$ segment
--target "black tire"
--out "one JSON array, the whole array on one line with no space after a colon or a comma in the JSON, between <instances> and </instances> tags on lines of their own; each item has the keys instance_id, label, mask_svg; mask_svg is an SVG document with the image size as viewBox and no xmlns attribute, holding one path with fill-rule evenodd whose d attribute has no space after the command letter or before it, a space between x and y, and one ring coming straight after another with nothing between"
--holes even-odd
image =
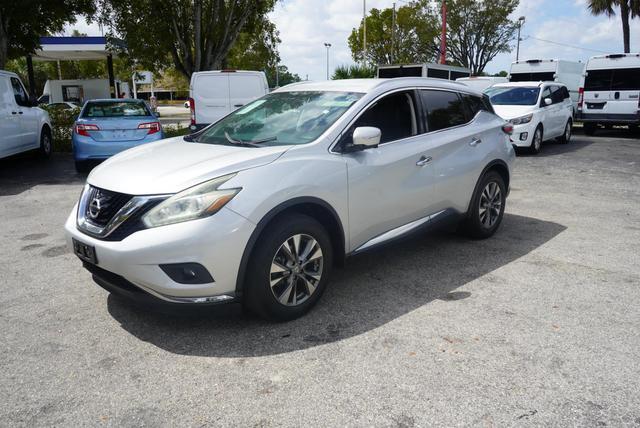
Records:
<instances>
[{"instance_id":1,"label":"black tire","mask_svg":"<svg viewBox=\"0 0 640 428\"><path fill-rule=\"evenodd\" d=\"M593 136L595 133L597 129L597 124L593 123L584 123L583 126L584 131L585 135L589 136Z\"/></svg>"},{"instance_id":2,"label":"black tire","mask_svg":"<svg viewBox=\"0 0 640 428\"><path fill-rule=\"evenodd\" d=\"M474 239L485 239L491 237L496 231L501 223L504 213L506 201L506 187L503 179L501 175L495 171L488 171L479 181L472 198L467 215L462 225L462 229L466 235ZM485 202L486 198L482 194L488 189L490 184L496 185L500 192L499 197L500 205L498 209L486 208ZM493 222L486 220L488 214L496 214L497 210L497 217ZM484 205L485 212L485 217L482 216L482 209ZM496 205L493 201L490 206L495 207Z\"/></svg>"},{"instance_id":3,"label":"black tire","mask_svg":"<svg viewBox=\"0 0 640 428\"><path fill-rule=\"evenodd\" d=\"M247 275L244 286L244 308L266 319L278 321L292 320L305 314L315 305L325 289L331 272L333 260L333 251L330 238L323 226L311 217L297 213L285 216L276 220L265 229L252 252L247 268ZM312 276L307 274L307 268L301 268L304 264L295 265L286 261L282 247L291 242L294 236L302 236L299 247L304 251L306 245L312 243L311 238L318 244L321 251L321 259L313 258L319 254L314 250L310 251L309 259L306 266L311 266L311 273L320 273L319 281L314 281ZM273 267L277 270L279 266L288 268L275 273ZM282 304L276 295L287 302ZM292 290L287 294L290 285ZM310 291L309 284L314 288Z\"/></svg>"},{"instance_id":4,"label":"black tire","mask_svg":"<svg viewBox=\"0 0 640 428\"><path fill-rule=\"evenodd\" d=\"M40 136L39 157L46 159L51 156L52 148L52 137L51 132L49 128L45 126L41 131Z\"/></svg>"},{"instance_id":5,"label":"black tire","mask_svg":"<svg viewBox=\"0 0 640 428\"><path fill-rule=\"evenodd\" d=\"M543 139L543 129L541 125L538 125L535 130L534 133L531 144L529 147L529 152L533 154L536 154L540 153L542 145ZM535 138L539 138L539 140L535 140L537 139ZM539 133L539 137L538 137L538 133Z\"/></svg>"},{"instance_id":6,"label":"black tire","mask_svg":"<svg viewBox=\"0 0 640 428\"><path fill-rule=\"evenodd\" d=\"M75 168L78 173L84 174L88 173L91 169L91 166L88 161L75 161Z\"/></svg>"},{"instance_id":7,"label":"black tire","mask_svg":"<svg viewBox=\"0 0 640 428\"><path fill-rule=\"evenodd\" d=\"M563 144L567 144L570 140L572 133L572 121L570 118L566 123L563 135L557 139L558 141L559 142Z\"/></svg>"}]
</instances>

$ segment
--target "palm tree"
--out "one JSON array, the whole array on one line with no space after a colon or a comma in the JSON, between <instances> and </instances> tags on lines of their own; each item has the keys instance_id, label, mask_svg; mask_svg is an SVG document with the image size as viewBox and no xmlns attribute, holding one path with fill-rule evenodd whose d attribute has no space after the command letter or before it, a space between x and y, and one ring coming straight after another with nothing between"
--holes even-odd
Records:
<instances>
[{"instance_id":1,"label":"palm tree","mask_svg":"<svg viewBox=\"0 0 640 428\"><path fill-rule=\"evenodd\" d=\"M630 52L630 27L629 23L630 17L633 18L640 16L640 0L589 0L588 7L593 15L599 15L604 14L609 17L614 16L615 12L614 8L619 6L623 30L624 50L625 54Z\"/></svg>"}]
</instances>

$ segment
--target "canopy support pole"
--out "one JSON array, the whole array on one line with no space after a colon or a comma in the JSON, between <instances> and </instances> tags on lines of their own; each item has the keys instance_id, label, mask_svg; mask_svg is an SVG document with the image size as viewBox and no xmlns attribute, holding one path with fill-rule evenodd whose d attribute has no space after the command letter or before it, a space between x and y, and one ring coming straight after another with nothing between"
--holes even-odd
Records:
<instances>
[{"instance_id":1,"label":"canopy support pole","mask_svg":"<svg viewBox=\"0 0 640 428\"><path fill-rule=\"evenodd\" d=\"M110 89L111 97L116 99L119 95L115 93L116 88L115 87L115 83L113 67L113 59L111 54L107 54L107 64L108 74Z\"/></svg>"}]
</instances>

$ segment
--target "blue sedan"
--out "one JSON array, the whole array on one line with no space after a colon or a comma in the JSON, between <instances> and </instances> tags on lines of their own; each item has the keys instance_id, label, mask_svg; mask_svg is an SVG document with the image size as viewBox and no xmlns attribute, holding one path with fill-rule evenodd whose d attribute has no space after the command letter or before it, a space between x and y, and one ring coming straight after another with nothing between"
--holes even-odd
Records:
<instances>
[{"instance_id":1,"label":"blue sedan","mask_svg":"<svg viewBox=\"0 0 640 428\"><path fill-rule=\"evenodd\" d=\"M80 172L87 172L92 165L120 152L139 145L163 139L163 133L161 125L157 118L149 109L144 101L132 99L106 99L87 101L81 111L73 127L72 144L76 170Z\"/></svg>"}]
</instances>

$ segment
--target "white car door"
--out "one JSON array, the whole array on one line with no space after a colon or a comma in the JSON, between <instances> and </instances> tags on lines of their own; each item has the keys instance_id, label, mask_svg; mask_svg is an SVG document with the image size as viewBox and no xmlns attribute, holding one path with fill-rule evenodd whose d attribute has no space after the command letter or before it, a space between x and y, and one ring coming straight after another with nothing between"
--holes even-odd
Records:
<instances>
[{"instance_id":1,"label":"white car door","mask_svg":"<svg viewBox=\"0 0 640 428\"><path fill-rule=\"evenodd\" d=\"M253 74L235 73L229 73L229 100L231 111L239 108L259 97L265 95L266 91L265 85L261 76Z\"/></svg>"},{"instance_id":2,"label":"white car door","mask_svg":"<svg viewBox=\"0 0 640 428\"><path fill-rule=\"evenodd\" d=\"M192 87L192 97L194 101L197 124L211 124L227 114L231 111L229 100L229 79L227 73L204 73L197 74Z\"/></svg>"},{"instance_id":3,"label":"white car door","mask_svg":"<svg viewBox=\"0 0 640 428\"><path fill-rule=\"evenodd\" d=\"M31 105L28 93L20 80L14 77L11 77L11 81L15 96L16 103L18 104L18 112L21 119L22 141L25 150L39 147L39 120L40 112L39 108Z\"/></svg>"},{"instance_id":4,"label":"white car door","mask_svg":"<svg viewBox=\"0 0 640 428\"><path fill-rule=\"evenodd\" d=\"M558 104L553 105L552 93L552 89L549 85L542 89L540 103L541 117L541 121L543 125L543 138L545 141L558 135L558 117L557 119ZM546 99L552 99L552 104L547 105L545 102Z\"/></svg>"},{"instance_id":5,"label":"white car door","mask_svg":"<svg viewBox=\"0 0 640 428\"><path fill-rule=\"evenodd\" d=\"M343 136L342 144L348 144L354 129L361 126L370 126L379 128L382 134L380 147L343 155L347 165L349 193L349 222L351 250L363 249L372 244L427 223L432 212L436 195L434 185L433 157L432 152L434 145L433 139L420 132L422 125L418 122L416 97L413 91L400 91L384 96L373 103L349 128Z\"/></svg>"},{"instance_id":6,"label":"white car door","mask_svg":"<svg viewBox=\"0 0 640 428\"><path fill-rule=\"evenodd\" d=\"M0 157L8 156L12 154L16 153L20 150L22 134L21 123L21 115L18 114L18 106L15 101L14 94L9 77L5 76L0 76Z\"/></svg>"}]
</instances>

